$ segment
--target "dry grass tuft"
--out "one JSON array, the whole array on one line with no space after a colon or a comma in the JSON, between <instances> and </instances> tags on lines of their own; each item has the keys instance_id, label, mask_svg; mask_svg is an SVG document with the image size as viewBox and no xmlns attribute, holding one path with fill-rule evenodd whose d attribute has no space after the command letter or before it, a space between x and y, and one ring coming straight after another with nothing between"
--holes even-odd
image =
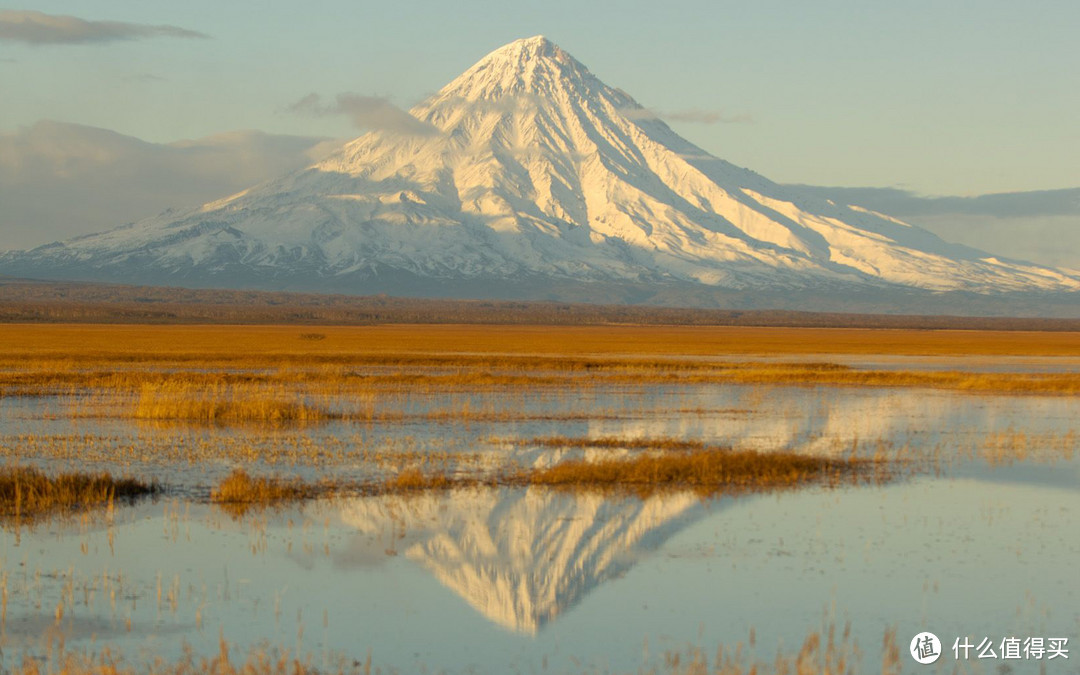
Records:
<instances>
[{"instance_id":1,"label":"dry grass tuft","mask_svg":"<svg viewBox=\"0 0 1080 675\"><path fill-rule=\"evenodd\" d=\"M424 470L419 467L411 467L384 481L356 486L366 494L387 494L431 490L447 490L479 486L540 486L577 490L601 490L622 489L644 495L659 490L694 490L705 496L711 496L787 489L811 484L828 485L859 482L864 480L883 481L893 478L896 472L894 465L882 458L824 457L785 452L758 452L709 447L698 441L622 439L618 438L584 439L554 437L531 442L555 446L635 449L644 451L633 456L600 460L567 460L546 468L509 468L483 476L453 475L444 465Z\"/></svg>"},{"instance_id":2,"label":"dry grass tuft","mask_svg":"<svg viewBox=\"0 0 1080 675\"><path fill-rule=\"evenodd\" d=\"M400 472L394 477L387 480L383 487L387 492L394 493L427 490L443 490L463 486L464 482L460 479L453 478L442 472L430 472L426 473L417 468L409 468Z\"/></svg>"},{"instance_id":3,"label":"dry grass tuft","mask_svg":"<svg viewBox=\"0 0 1080 675\"><path fill-rule=\"evenodd\" d=\"M117 499L129 499L154 493L160 489L156 483L147 484L131 478L114 478L108 474L67 473L49 476L33 468L19 467L7 467L0 470L0 517L31 518L57 513L74 511L112 503Z\"/></svg>"},{"instance_id":4,"label":"dry grass tuft","mask_svg":"<svg viewBox=\"0 0 1080 675\"><path fill-rule=\"evenodd\" d=\"M764 453L717 448L711 448L698 451L641 455L627 459L615 459L596 461L574 460L565 461L548 468L525 471L517 479L525 484L575 488L588 487L621 487L633 489L690 488L708 494L773 490L815 483L830 484L856 480L874 474L870 469L880 469L880 463L870 460L851 458L826 458L783 452Z\"/></svg>"},{"instance_id":5,"label":"dry grass tuft","mask_svg":"<svg viewBox=\"0 0 1080 675\"><path fill-rule=\"evenodd\" d=\"M220 482L211 492L211 500L233 515L242 515L252 510L317 496L322 492L330 492L327 485L321 491L318 486L309 485L300 482L261 477L255 478L242 469L236 469Z\"/></svg>"},{"instance_id":6,"label":"dry grass tuft","mask_svg":"<svg viewBox=\"0 0 1080 675\"><path fill-rule=\"evenodd\" d=\"M322 421L332 417L325 411L306 404L295 395L291 395L282 388L222 386L200 386L182 381L168 381L143 384L138 395L134 416L140 419L190 421L217 424L239 423L296 424Z\"/></svg>"}]
</instances>

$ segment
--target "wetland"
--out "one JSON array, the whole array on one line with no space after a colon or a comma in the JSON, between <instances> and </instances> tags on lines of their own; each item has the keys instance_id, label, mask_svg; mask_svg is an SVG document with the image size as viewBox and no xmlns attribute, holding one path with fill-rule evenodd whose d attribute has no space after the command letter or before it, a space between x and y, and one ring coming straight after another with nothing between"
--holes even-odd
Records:
<instances>
[{"instance_id":1,"label":"wetland","mask_svg":"<svg viewBox=\"0 0 1080 675\"><path fill-rule=\"evenodd\" d=\"M146 487L136 496L99 482L91 498L46 500L22 487L0 503L0 671L89 673L112 657L134 672L238 671L253 663L254 672L613 672L910 672L907 642L922 629L937 633L948 651L954 638L1080 637L1080 457L1080 336L1074 333L646 326L92 326L0 325L0 458L7 475L41 486L81 476ZM929 672L994 671L1001 661L959 663L948 654ZM1049 672L1076 673L1076 657L1040 663Z\"/></svg>"}]
</instances>

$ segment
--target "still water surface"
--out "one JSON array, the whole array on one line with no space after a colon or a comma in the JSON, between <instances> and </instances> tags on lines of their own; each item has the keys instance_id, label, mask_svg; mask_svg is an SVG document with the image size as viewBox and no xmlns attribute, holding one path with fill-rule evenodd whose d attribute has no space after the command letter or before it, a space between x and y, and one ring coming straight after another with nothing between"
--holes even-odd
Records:
<instances>
[{"instance_id":1,"label":"still water surface","mask_svg":"<svg viewBox=\"0 0 1080 675\"><path fill-rule=\"evenodd\" d=\"M903 654L911 635L931 629L950 647L955 637L1061 636L1080 643L1080 458L1076 453L1080 400L1068 397L971 396L938 391L776 387L700 386L688 388L644 387L520 399L513 405L547 419L441 423L423 419L391 423L344 423L278 431L140 426L132 422L66 414L71 404L57 399L0 399L5 447L30 434L51 438L94 437L85 459L53 453L20 458L52 467L115 468L162 478L171 486L168 496L88 519L0 531L0 565L8 590L2 653L45 653L61 634L67 648L120 648L126 653L179 654L185 644L212 654L221 635L240 647L264 641L312 654L318 664L343 656L406 672L630 672L662 662L664 653L742 644L751 656L770 662L779 647L795 652L809 632L850 621L866 673L880 665L882 635L893 626ZM909 463L912 471L887 484L708 499L687 492L639 497L489 487L423 495L346 498L233 519L205 501L207 486L242 462L232 453L186 461L181 454L118 458L123 447L243 442L272 449L304 439L343 450L317 466L252 459L251 467L287 475L367 475L379 471L350 455L358 447L438 448L539 465L582 451L544 448L527 440L556 434L570 437L687 438L761 450L784 449L816 454L885 453ZM1080 653L1066 663L1049 663L1047 673L1079 672ZM930 671L954 667L950 654ZM598 411L569 420L563 412Z\"/></svg>"}]
</instances>

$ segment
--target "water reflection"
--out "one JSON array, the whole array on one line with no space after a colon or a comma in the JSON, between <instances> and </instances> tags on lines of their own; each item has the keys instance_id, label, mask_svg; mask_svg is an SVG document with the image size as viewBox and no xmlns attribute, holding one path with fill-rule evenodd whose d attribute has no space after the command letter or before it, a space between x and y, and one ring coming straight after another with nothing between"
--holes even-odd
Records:
<instances>
[{"instance_id":1,"label":"water reflection","mask_svg":"<svg viewBox=\"0 0 1080 675\"><path fill-rule=\"evenodd\" d=\"M940 445L946 452L983 446L990 434L1001 433L1072 435L1069 445L1076 446L1076 423L1080 416L1080 398L1060 396L975 396L940 390L769 387L753 388L718 387L712 392L702 391L701 400L714 408L744 407L753 410L748 414L689 414L657 415L632 419L599 419L588 422L586 433L589 437L664 438L698 438L741 449L790 450L812 454L841 454L855 447L872 453L878 444L928 453Z\"/></svg>"},{"instance_id":2,"label":"water reflection","mask_svg":"<svg viewBox=\"0 0 1080 675\"><path fill-rule=\"evenodd\" d=\"M649 497L644 499L609 497L596 493L568 494L534 488L472 490L407 497L390 496L350 500L342 507L341 520L364 534L368 551L354 549L349 554L368 559L371 547L389 543L388 553L400 553L424 568L491 621L517 632L534 633L574 606L603 582L621 576L645 553L661 546L665 541L705 515L708 509L696 495L685 493Z\"/></svg>"},{"instance_id":3,"label":"water reflection","mask_svg":"<svg viewBox=\"0 0 1080 675\"><path fill-rule=\"evenodd\" d=\"M371 459L372 454L383 454L387 466L396 466L394 454L480 454L482 466L498 466L507 456L533 466L556 457L528 442L541 437L679 438L757 450L783 449L823 455L844 453L855 447L868 454L882 448L951 455L980 449L989 434L1021 433L1031 440L1039 434L1071 435L1075 448L1080 397L972 395L939 390L723 385L689 385L564 392L557 396L539 394L515 399L505 419L457 420L453 419L373 420L365 423L339 422L314 428L257 430L226 427L150 428L128 420L66 417L63 403L44 399L0 399L0 454L55 471L92 465L116 473L135 473L167 483L176 495L205 496L206 488L240 464L254 471L284 473L313 481L328 476L360 479L383 475L384 468ZM499 394L476 394L470 410L504 406ZM431 404L449 409L455 406L450 400ZM1045 452L1035 442L1029 452Z\"/></svg>"}]
</instances>

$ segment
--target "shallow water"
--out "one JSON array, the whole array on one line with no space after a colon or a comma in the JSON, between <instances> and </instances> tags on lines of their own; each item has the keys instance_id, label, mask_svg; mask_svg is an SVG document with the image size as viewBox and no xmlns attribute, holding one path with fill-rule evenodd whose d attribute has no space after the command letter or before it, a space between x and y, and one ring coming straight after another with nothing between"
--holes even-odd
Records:
<instances>
[{"instance_id":1,"label":"shallow water","mask_svg":"<svg viewBox=\"0 0 1080 675\"><path fill-rule=\"evenodd\" d=\"M0 531L0 565L8 590L3 654L48 653L48 640L62 634L67 648L115 647L130 653L178 654L186 642L200 652L214 652L221 635L239 647L264 641L310 653L322 664L342 655L404 672L630 672L663 662L664 652L743 646L749 656L770 662L780 646L794 653L810 631L850 621L866 672L878 672L883 633L895 626L905 672L916 666L904 653L911 636L925 628L942 638L947 654L931 671L946 672L956 665L949 650L955 637L1062 636L1080 642L1080 461L1075 430L1080 401L1069 397L964 395L932 390L723 386L637 387L516 397L511 405L543 419L342 423L279 430L147 426L115 419L72 417L70 400L0 398L2 444L23 460L53 467L111 468L161 477L171 486L166 497L89 518ZM574 437L687 438L761 450L784 449L816 454L885 454L911 463L911 471L892 483L704 500L690 493L645 498L531 489L469 489L451 493L343 499L234 519L202 500L210 484L237 464L282 474L360 476L379 473L359 456L364 448L467 451L501 462L544 464L584 451L551 449L522 440L553 435ZM316 466L265 457L300 442L340 450ZM212 448L237 444L264 448L266 455L249 463L231 448L209 458L176 450L200 444ZM68 445L68 450L33 453L28 433ZM1048 673L1079 672L1080 654L1046 663ZM415 403L440 408L462 404L458 397ZM472 410L501 404L476 393Z\"/></svg>"}]
</instances>

